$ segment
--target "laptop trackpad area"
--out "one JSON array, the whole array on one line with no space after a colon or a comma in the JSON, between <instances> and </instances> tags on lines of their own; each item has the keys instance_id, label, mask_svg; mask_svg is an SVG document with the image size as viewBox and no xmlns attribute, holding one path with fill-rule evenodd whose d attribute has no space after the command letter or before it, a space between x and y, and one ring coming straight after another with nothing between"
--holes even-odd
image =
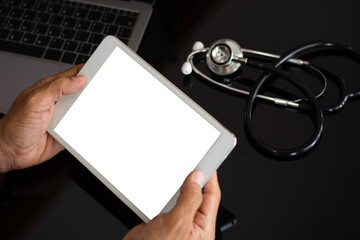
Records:
<instances>
[{"instance_id":1,"label":"laptop trackpad area","mask_svg":"<svg viewBox=\"0 0 360 240\"><path fill-rule=\"evenodd\" d=\"M6 113L14 100L21 91L26 88L30 86L39 80L45 77L53 75L59 73L63 65L59 63L51 63L44 61L23 57L4 53L0 53L0 112Z\"/></svg>"}]
</instances>

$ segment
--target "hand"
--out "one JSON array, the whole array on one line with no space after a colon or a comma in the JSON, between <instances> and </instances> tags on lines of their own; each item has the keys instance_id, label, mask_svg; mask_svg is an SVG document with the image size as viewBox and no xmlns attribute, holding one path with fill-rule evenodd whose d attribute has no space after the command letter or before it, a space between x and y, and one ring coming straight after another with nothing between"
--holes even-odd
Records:
<instances>
[{"instance_id":1,"label":"hand","mask_svg":"<svg viewBox=\"0 0 360 240\"><path fill-rule=\"evenodd\" d=\"M215 232L216 218L221 196L220 188L218 182L216 172L209 180L202 190L201 185L204 179L202 172L198 171L195 171L188 176L182 187L180 196L173 210L168 213L159 215L145 225L145 223L135 226L124 238L124 240L136 240L138 239L155 240L169 239L173 240L196 239L209 239L213 240L215 237Z\"/></svg>"},{"instance_id":2,"label":"hand","mask_svg":"<svg viewBox=\"0 0 360 240\"><path fill-rule=\"evenodd\" d=\"M64 94L71 94L79 90L85 83L85 76L76 76L83 65L78 65L60 74L42 79L30 87L21 92L10 108L8 112L0 121L0 172L4 172L17 169L21 169L36 165L51 158L65 148L46 132L53 114L54 106L57 101L61 99Z\"/></svg>"}]
</instances>

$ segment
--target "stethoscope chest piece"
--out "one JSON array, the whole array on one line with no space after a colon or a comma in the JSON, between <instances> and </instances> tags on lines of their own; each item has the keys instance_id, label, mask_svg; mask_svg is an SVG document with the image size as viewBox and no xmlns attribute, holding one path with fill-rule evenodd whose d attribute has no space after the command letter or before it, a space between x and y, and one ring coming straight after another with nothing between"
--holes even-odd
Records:
<instances>
[{"instance_id":1,"label":"stethoscope chest piece","mask_svg":"<svg viewBox=\"0 0 360 240\"><path fill-rule=\"evenodd\" d=\"M242 63L233 61L234 58L243 58L243 53L240 46L234 41L230 39L222 39L215 42L210 46L209 50L206 55L206 61L207 65L212 72L216 74L224 76L225 75L229 75L237 71L240 67Z\"/></svg>"}]
</instances>

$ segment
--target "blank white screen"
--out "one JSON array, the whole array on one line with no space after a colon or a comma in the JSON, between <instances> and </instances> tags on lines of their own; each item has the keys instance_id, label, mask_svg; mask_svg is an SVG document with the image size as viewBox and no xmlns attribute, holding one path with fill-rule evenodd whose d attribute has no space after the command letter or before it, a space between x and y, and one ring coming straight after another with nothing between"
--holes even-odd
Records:
<instances>
[{"instance_id":1,"label":"blank white screen","mask_svg":"<svg viewBox=\"0 0 360 240\"><path fill-rule=\"evenodd\" d=\"M185 178L198 164L221 133L148 72L120 49L116 47L112 53L54 130L62 138L97 170L105 178L150 219L154 218L165 206L181 186Z\"/></svg>"}]
</instances>

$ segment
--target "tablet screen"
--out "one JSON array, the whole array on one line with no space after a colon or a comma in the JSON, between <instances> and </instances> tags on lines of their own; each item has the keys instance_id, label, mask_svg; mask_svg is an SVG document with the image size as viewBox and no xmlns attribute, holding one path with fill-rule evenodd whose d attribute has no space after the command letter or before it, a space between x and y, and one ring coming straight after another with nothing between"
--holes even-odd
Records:
<instances>
[{"instance_id":1,"label":"tablet screen","mask_svg":"<svg viewBox=\"0 0 360 240\"><path fill-rule=\"evenodd\" d=\"M141 66L117 46L56 127L54 131L143 213L150 219L154 218L165 206L181 186L187 176L198 164L220 135L220 132Z\"/></svg>"}]
</instances>

